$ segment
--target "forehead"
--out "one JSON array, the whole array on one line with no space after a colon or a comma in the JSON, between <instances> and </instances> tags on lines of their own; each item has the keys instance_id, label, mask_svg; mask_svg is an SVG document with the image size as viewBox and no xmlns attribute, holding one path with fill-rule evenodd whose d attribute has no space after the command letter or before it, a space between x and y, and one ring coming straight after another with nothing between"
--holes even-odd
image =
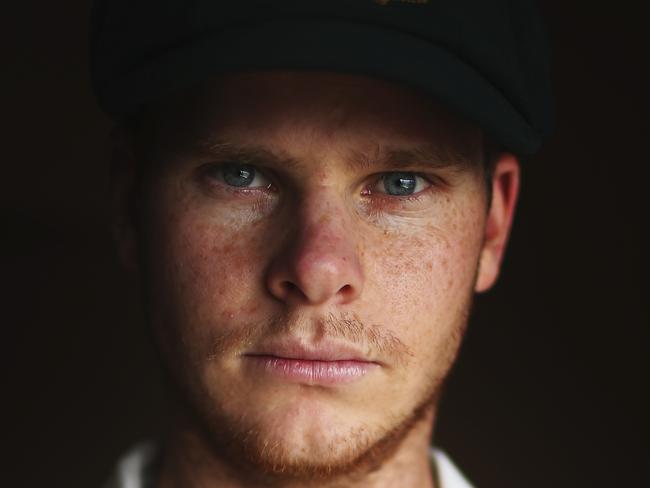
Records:
<instances>
[{"instance_id":1,"label":"forehead","mask_svg":"<svg viewBox=\"0 0 650 488\"><path fill-rule=\"evenodd\" d=\"M347 145L362 150L364 145L385 144L395 147L422 144L437 145L470 160L475 160L479 155L482 145L481 131L475 126L448 111L438 102L402 85L370 77L326 72L307 72L274 71L222 75L209 80L191 90L160 101L147 109L148 119L156 135L166 143L200 143L216 139L250 143L252 138L258 144L301 146L315 148L319 143L329 146Z\"/></svg>"}]
</instances>

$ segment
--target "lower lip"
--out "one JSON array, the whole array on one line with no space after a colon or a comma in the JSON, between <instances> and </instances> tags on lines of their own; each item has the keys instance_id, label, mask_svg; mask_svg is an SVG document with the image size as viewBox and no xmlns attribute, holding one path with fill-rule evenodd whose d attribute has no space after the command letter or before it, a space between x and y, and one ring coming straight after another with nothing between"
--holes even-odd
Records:
<instances>
[{"instance_id":1,"label":"lower lip","mask_svg":"<svg viewBox=\"0 0 650 488\"><path fill-rule=\"evenodd\" d=\"M255 355L246 357L252 361L254 365L261 369L266 373L287 381L313 385L333 385L349 383L360 379L380 365L370 362L347 360L328 361L322 360L291 359L272 356Z\"/></svg>"}]
</instances>

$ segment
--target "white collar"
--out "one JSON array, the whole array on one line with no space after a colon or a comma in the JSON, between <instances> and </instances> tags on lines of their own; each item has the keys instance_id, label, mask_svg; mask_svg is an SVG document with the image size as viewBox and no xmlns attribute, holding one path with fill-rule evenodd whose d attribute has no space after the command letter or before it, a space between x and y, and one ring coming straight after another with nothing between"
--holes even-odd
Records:
<instances>
[{"instance_id":1,"label":"white collar","mask_svg":"<svg viewBox=\"0 0 650 488\"><path fill-rule=\"evenodd\" d=\"M472 488L472 486L450 459L442 450L433 447L431 451L437 473L439 486L436 488Z\"/></svg>"}]
</instances>

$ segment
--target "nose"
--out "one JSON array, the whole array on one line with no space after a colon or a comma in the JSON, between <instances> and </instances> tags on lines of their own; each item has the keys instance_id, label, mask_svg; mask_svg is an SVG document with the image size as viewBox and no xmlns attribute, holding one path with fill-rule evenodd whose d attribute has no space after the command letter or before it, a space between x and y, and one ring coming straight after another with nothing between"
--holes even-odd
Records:
<instances>
[{"instance_id":1,"label":"nose","mask_svg":"<svg viewBox=\"0 0 650 488\"><path fill-rule=\"evenodd\" d=\"M352 302L360 295L364 282L362 268L358 254L358 245L350 218L341 208L336 208L331 197L324 202L301 202L301 207L293 221L286 242L271 261L266 278L266 285L270 293L277 299L289 305L302 305L344 304Z\"/></svg>"}]
</instances>

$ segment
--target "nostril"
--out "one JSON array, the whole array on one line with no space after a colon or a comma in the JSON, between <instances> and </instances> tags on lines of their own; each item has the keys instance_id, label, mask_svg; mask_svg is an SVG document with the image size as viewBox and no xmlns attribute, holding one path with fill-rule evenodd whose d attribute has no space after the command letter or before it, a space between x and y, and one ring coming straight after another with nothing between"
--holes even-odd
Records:
<instances>
[{"instance_id":1,"label":"nostril","mask_svg":"<svg viewBox=\"0 0 650 488\"><path fill-rule=\"evenodd\" d=\"M284 291L287 295L291 295L296 293L298 292L302 293L299 287L294 283L290 281L285 281L283 284Z\"/></svg>"},{"instance_id":2,"label":"nostril","mask_svg":"<svg viewBox=\"0 0 650 488\"><path fill-rule=\"evenodd\" d=\"M291 282L287 282L289 281L285 282L285 287L288 292L290 292L298 288L297 287L297 286Z\"/></svg>"},{"instance_id":3,"label":"nostril","mask_svg":"<svg viewBox=\"0 0 650 488\"><path fill-rule=\"evenodd\" d=\"M359 264L353 255L344 255L347 248L333 248L332 252L318 251L310 248L295 256L290 254L281 256L272 263L265 278L267 289L275 299L282 301L289 301L293 304L301 304L320 305L332 299L338 304L346 304L356 299L361 291L363 278ZM345 257L346 265L340 265Z\"/></svg>"},{"instance_id":4,"label":"nostril","mask_svg":"<svg viewBox=\"0 0 650 488\"><path fill-rule=\"evenodd\" d=\"M339 291L340 294L345 296L350 294L351 292L352 294L352 287L349 285L344 285Z\"/></svg>"}]
</instances>

